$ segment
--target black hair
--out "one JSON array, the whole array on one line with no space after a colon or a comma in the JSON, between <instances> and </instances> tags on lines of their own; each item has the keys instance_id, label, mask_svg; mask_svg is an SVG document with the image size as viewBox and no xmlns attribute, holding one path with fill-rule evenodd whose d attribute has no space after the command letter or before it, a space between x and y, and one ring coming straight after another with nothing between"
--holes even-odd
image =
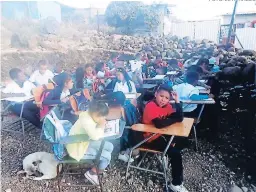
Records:
<instances>
[{"instance_id":1,"label":"black hair","mask_svg":"<svg viewBox=\"0 0 256 192\"><path fill-rule=\"evenodd\" d=\"M188 68L188 72L196 72L200 74L203 74L203 72L202 68L196 65L193 65Z\"/></svg>"},{"instance_id":2,"label":"black hair","mask_svg":"<svg viewBox=\"0 0 256 192\"><path fill-rule=\"evenodd\" d=\"M104 62L99 62L98 64L97 62L95 69L96 73L97 73L102 70L102 69L104 66Z\"/></svg>"},{"instance_id":3,"label":"black hair","mask_svg":"<svg viewBox=\"0 0 256 192\"><path fill-rule=\"evenodd\" d=\"M88 67L92 67L93 69L93 65L91 64L85 64L85 69L90 68Z\"/></svg>"},{"instance_id":4,"label":"black hair","mask_svg":"<svg viewBox=\"0 0 256 192\"><path fill-rule=\"evenodd\" d=\"M13 68L9 71L9 75L12 80L17 79L18 75L19 72L20 74L21 70L18 68Z\"/></svg>"},{"instance_id":5,"label":"black hair","mask_svg":"<svg viewBox=\"0 0 256 192\"><path fill-rule=\"evenodd\" d=\"M209 60L205 58L200 58L197 63L196 65L201 66L203 64L209 65Z\"/></svg>"},{"instance_id":6,"label":"black hair","mask_svg":"<svg viewBox=\"0 0 256 192\"><path fill-rule=\"evenodd\" d=\"M94 101L94 100L90 102L89 105L88 109L89 113L94 114L92 113L96 113L101 116L107 116L109 112L109 109L106 103L99 101Z\"/></svg>"},{"instance_id":7,"label":"black hair","mask_svg":"<svg viewBox=\"0 0 256 192\"><path fill-rule=\"evenodd\" d=\"M83 81L84 76L85 72L83 67L78 67L76 70L75 74L76 82L76 87L77 89L84 88Z\"/></svg>"},{"instance_id":8,"label":"black hair","mask_svg":"<svg viewBox=\"0 0 256 192\"><path fill-rule=\"evenodd\" d=\"M37 66L39 67L43 65L48 65L48 61L46 60L41 60L39 61Z\"/></svg>"},{"instance_id":9,"label":"black hair","mask_svg":"<svg viewBox=\"0 0 256 192\"><path fill-rule=\"evenodd\" d=\"M63 68L63 63L59 61L59 62L56 63L54 67L54 72L56 73L58 68L62 68L61 69Z\"/></svg>"},{"instance_id":10,"label":"black hair","mask_svg":"<svg viewBox=\"0 0 256 192\"><path fill-rule=\"evenodd\" d=\"M166 84L164 84L160 85L157 89L156 92L165 91L167 91L170 95L171 97L171 93L173 90L171 87Z\"/></svg>"},{"instance_id":11,"label":"black hair","mask_svg":"<svg viewBox=\"0 0 256 192\"><path fill-rule=\"evenodd\" d=\"M61 88L64 88L65 83L70 80L71 80L71 76L67 73L63 72L64 73L60 73L59 75L54 76L53 80L56 85Z\"/></svg>"},{"instance_id":12,"label":"black hair","mask_svg":"<svg viewBox=\"0 0 256 192\"><path fill-rule=\"evenodd\" d=\"M197 72L193 71L189 71L188 73L187 71L186 78L186 82L190 84L194 84L196 80L197 82L199 79L199 74Z\"/></svg>"},{"instance_id":13,"label":"black hair","mask_svg":"<svg viewBox=\"0 0 256 192\"><path fill-rule=\"evenodd\" d=\"M132 87L130 82L131 80L130 76L128 74L124 68L117 68L117 72L118 72L122 73L126 82L129 89L129 92L132 92Z\"/></svg>"}]
</instances>

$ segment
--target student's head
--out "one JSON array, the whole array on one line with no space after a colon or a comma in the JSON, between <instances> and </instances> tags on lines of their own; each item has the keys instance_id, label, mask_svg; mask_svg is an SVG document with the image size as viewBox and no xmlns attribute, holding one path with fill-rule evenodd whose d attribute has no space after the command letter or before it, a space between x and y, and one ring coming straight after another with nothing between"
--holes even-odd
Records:
<instances>
[{"instance_id":1,"label":"student's head","mask_svg":"<svg viewBox=\"0 0 256 192\"><path fill-rule=\"evenodd\" d=\"M171 99L171 92L172 90L168 85L164 84L162 85L160 85L155 93L155 99L158 106L162 107L169 103L169 102Z\"/></svg>"},{"instance_id":2,"label":"student's head","mask_svg":"<svg viewBox=\"0 0 256 192\"><path fill-rule=\"evenodd\" d=\"M60 74L63 70L63 66L62 62L59 62L55 64L54 68L54 72L58 74Z\"/></svg>"},{"instance_id":3,"label":"student's head","mask_svg":"<svg viewBox=\"0 0 256 192\"><path fill-rule=\"evenodd\" d=\"M73 87L73 82L71 76L66 73L62 73L60 74L55 76L53 80L55 82L56 86L61 87L62 89L66 88L67 89L72 89Z\"/></svg>"},{"instance_id":4,"label":"student's head","mask_svg":"<svg viewBox=\"0 0 256 192\"><path fill-rule=\"evenodd\" d=\"M99 73L97 72L102 71L103 73L105 66L104 62L99 62L98 64L97 62L95 69L96 73Z\"/></svg>"},{"instance_id":5,"label":"student's head","mask_svg":"<svg viewBox=\"0 0 256 192\"><path fill-rule=\"evenodd\" d=\"M165 75L166 74L168 70L167 71L167 67L159 67L157 68L156 69L156 73L159 75Z\"/></svg>"},{"instance_id":6,"label":"student's head","mask_svg":"<svg viewBox=\"0 0 256 192\"><path fill-rule=\"evenodd\" d=\"M193 65L188 68L188 72L196 72L200 75L198 76L203 75L203 69L200 67L196 65Z\"/></svg>"},{"instance_id":7,"label":"student's head","mask_svg":"<svg viewBox=\"0 0 256 192\"><path fill-rule=\"evenodd\" d=\"M48 61L44 60L40 60L38 64L38 67L39 71L42 75L47 71L48 67Z\"/></svg>"},{"instance_id":8,"label":"student's head","mask_svg":"<svg viewBox=\"0 0 256 192\"><path fill-rule=\"evenodd\" d=\"M17 68L12 68L9 72L10 78L15 81L20 82L24 82L26 81L26 77L23 71Z\"/></svg>"},{"instance_id":9,"label":"student's head","mask_svg":"<svg viewBox=\"0 0 256 192\"><path fill-rule=\"evenodd\" d=\"M205 58L200 58L202 59L199 59L196 65L201 66L199 67L207 68L209 65L209 60Z\"/></svg>"},{"instance_id":10,"label":"student's head","mask_svg":"<svg viewBox=\"0 0 256 192\"><path fill-rule=\"evenodd\" d=\"M197 72L193 71L189 71L188 73L187 71L186 77L186 81L188 84L195 85L198 83L199 78L199 74Z\"/></svg>"},{"instance_id":11,"label":"student's head","mask_svg":"<svg viewBox=\"0 0 256 192\"><path fill-rule=\"evenodd\" d=\"M76 80L76 88L83 88L83 79L85 74L84 69L83 67L78 67L76 70L75 74Z\"/></svg>"},{"instance_id":12,"label":"student's head","mask_svg":"<svg viewBox=\"0 0 256 192\"><path fill-rule=\"evenodd\" d=\"M90 64L86 64L85 67L85 75L91 76L93 73L93 66Z\"/></svg>"},{"instance_id":13,"label":"student's head","mask_svg":"<svg viewBox=\"0 0 256 192\"><path fill-rule=\"evenodd\" d=\"M95 122L95 123L99 123L103 120L105 119L109 112L109 109L107 105L103 102L95 101L91 101L93 102L90 102L89 106L88 111L90 115Z\"/></svg>"},{"instance_id":14,"label":"student's head","mask_svg":"<svg viewBox=\"0 0 256 192\"><path fill-rule=\"evenodd\" d=\"M129 89L129 92L132 92L132 87L130 82L131 80L130 76L128 74L124 68L117 68L116 73L117 78L119 82L126 82Z\"/></svg>"},{"instance_id":15,"label":"student's head","mask_svg":"<svg viewBox=\"0 0 256 192\"><path fill-rule=\"evenodd\" d=\"M122 82L127 81L131 80L130 79L129 75L128 74L124 68L117 68L116 75L118 80Z\"/></svg>"}]
</instances>

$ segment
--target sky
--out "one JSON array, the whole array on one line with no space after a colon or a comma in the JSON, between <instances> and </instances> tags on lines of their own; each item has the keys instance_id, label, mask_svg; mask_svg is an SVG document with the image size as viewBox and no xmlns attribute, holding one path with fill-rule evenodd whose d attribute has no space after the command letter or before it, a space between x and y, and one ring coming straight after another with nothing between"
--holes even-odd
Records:
<instances>
[{"instance_id":1,"label":"sky","mask_svg":"<svg viewBox=\"0 0 256 192\"><path fill-rule=\"evenodd\" d=\"M213 19L220 15L228 13L232 13L234 5L234 0L164 0L160 1L160 0L156 1L150 0L141 0L146 4L150 4L154 2L160 3L158 2L173 4L177 6L173 9L173 13L178 19L185 20L204 20ZM110 1L111 0L56 0L63 4L78 8L83 8L92 7L104 9L106 8ZM256 0L238 0L237 12L256 12Z\"/></svg>"}]
</instances>

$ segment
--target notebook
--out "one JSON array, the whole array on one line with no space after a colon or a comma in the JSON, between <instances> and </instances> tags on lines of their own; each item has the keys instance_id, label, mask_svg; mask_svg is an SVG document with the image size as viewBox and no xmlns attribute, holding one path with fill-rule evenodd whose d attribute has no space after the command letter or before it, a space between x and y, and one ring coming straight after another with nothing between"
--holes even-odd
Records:
<instances>
[{"instance_id":1,"label":"notebook","mask_svg":"<svg viewBox=\"0 0 256 192\"><path fill-rule=\"evenodd\" d=\"M165 75L157 75L153 78L151 79L160 79L158 80L164 79Z\"/></svg>"},{"instance_id":2,"label":"notebook","mask_svg":"<svg viewBox=\"0 0 256 192\"><path fill-rule=\"evenodd\" d=\"M129 93L131 94L125 94L126 99L135 99L136 98L136 94Z\"/></svg>"},{"instance_id":3,"label":"notebook","mask_svg":"<svg viewBox=\"0 0 256 192\"><path fill-rule=\"evenodd\" d=\"M116 135L120 134L119 133L119 128L120 120L118 119L114 120L107 121L106 126L104 130L104 137L108 137Z\"/></svg>"}]
</instances>

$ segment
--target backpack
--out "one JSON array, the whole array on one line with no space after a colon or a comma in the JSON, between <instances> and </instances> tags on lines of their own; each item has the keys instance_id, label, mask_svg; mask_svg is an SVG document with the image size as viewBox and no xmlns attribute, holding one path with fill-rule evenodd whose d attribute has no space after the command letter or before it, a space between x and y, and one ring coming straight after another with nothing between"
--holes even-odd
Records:
<instances>
[{"instance_id":1,"label":"backpack","mask_svg":"<svg viewBox=\"0 0 256 192\"><path fill-rule=\"evenodd\" d=\"M141 118L141 116L137 108L133 105L131 103L129 100L126 100L124 106L125 116L126 122L126 126L131 126L140 122Z\"/></svg>"},{"instance_id":2,"label":"backpack","mask_svg":"<svg viewBox=\"0 0 256 192\"><path fill-rule=\"evenodd\" d=\"M60 116L60 112L57 116L56 111L58 112L58 108L56 106L55 110L53 110L48 114L46 115L44 120L43 123L43 127L42 125L43 132L46 138L49 142L54 143L53 146L53 151L55 155L58 160L62 160L67 154L65 146L63 144L59 144L60 139L69 135L70 130L72 126L72 123L66 120L60 120L58 116Z\"/></svg>"},{"instance_id":3,"label":"backpack","mask_svg":"<svg viewBox=\"0 0 256 192\"><path fill-rule=\"evenodd\" d=\"M79 111L87 111L88 109L89 101L90 103L89 99L86 98L83 92L82 94L78 96L79 95L74 94L76 95L73 95L74 98L77 104L78 110Z\"/></svg>"}]
</instances>

